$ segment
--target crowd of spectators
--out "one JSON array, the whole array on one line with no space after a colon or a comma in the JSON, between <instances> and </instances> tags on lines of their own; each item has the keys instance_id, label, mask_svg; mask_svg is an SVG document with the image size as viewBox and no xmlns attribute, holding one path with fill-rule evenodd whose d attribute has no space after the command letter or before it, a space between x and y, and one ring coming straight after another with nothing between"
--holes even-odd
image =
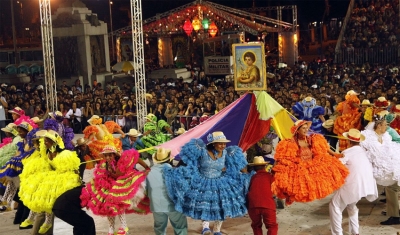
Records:
<instances>
[{"instance_id":1,"label":"crowd of spectators","mask_svg":"<svg viewBox=\"0 0 400 235\"><path fill-rule=\"evenodd\" d=\"M368 0L366 1L356 1L351 16L347 25L342 44L342 49L353 50L356 48L385 48L399 45L400 36L399 23L399 0Z\"/></svg>"},{"instance_id":2,"label":"crowd of spectators","mask_svg":"<svg viewBox=\"0 0 400 235\"><path fill-rule=\"evenodd\" d=\"M384 96L391 101L392 106L397 104L400 81L399 69L392 64L384 65L376 64L372 65L367 63L359 66L352 64L335 64L324 61L315 61L308 64L304 63L299 63L292 67L281 68L269 67L269 72L275 74L275 78L269 78L267 92L290 112L294 104L307 96L315 97L318 105L325 107L328 116L334 112L335 105L342 101L347 91L353 89L360 93L360 100L369 99L371 103L380 96ZM221 78L215 79L193 72L192 82L185 82L181 79L174 79L162 78L147 81L147 111L156 115L158 119L163 119L172 125L178 125L175 129L182 127L188 129L197 125L206 116L212 116L238 98L243 92L234 91L233 82ZM103 85L99 83L81 85L78 79L72 86L68 86L66 80L58 87L57 94L59 109L65 116L65 124L70 125L77 134L87 125L87 120L93 115L99 115L103 117L103 121L114 120L127 132L131 128L135 128L137 120L136 113L136 101L134 84L125 83L118 86L116 80ZM28 116L44 119L51 110L46 109L46 96L43 85L26 84L20 87L13 85L1 84L1 103L10 110L17 106L21 107Z\"/></svg>"}]
</instances>

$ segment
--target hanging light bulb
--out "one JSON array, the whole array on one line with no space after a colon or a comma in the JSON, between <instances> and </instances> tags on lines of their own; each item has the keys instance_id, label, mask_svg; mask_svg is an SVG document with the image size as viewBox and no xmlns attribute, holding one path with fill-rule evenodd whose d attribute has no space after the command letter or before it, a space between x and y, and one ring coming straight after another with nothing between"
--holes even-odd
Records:
<instances>
[{"instance_id":1,"label":"hanging light bulb","mask_svg":"<svg viewBox=\"0 0 400 235\"><path fill-rule=\"evenodd\" d=\"M218 29L214 22L212 22L209 27L208 31L211 36L214 37L215 37L218 31Z\"/></svg>"},{"instance_id":2,"label":"hanging light bulb","mask_svg":"<svg viewBox=\"0 0 400 235\"><path fill-rule=\"evenodd\" d=\"M202 25L205 30L208 30L209 26L209 20L206 18L205 17L202 21Z\"/></svg>"},{"instance_id":3,"label":"hanging light bulb","mask_svg":"<svg viewBox=\"0 0 400 235\"><path fill-rule=\"evenodd\" d=\"M192 24L189 19L187 19L184 24L183 27L184 30L189 37L192 32L193 30L193 28Z\"/></svg>"},{"instance_id":4,"label":"hanging light bulb","mask_svg":"<svg viewBox=\"0 0 400 235\"><path fill-rule=\"evenodd\" d=\"M196 16L195 16L192 21L192 25L194 30L197 31L202 27L200 26L202 26L200 21L198 17Z\"/></svg>"}]
</instances>

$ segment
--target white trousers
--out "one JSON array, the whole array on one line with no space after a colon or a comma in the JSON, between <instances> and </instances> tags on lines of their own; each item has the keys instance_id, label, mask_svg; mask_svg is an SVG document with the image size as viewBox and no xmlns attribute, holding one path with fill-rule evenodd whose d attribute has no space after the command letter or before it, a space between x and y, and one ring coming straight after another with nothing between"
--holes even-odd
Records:
<instances>
[{"instance_id":1,"label":"white trousers","mask_svg":"<svg viewBox=\"0 0 400 235\"><path fill-rule=\"evenodd\" d=\"M340 195L336 192L333 197L329 205L330 221L331 227L331 231L332 235L343 235L342 224L342 213L345 208L347 208L347 210L349 218L349 229L351 234L359 234L358 207L357 209L356 203L348 204L348 205L344 203Z\"/></svg>"}]
</instances>

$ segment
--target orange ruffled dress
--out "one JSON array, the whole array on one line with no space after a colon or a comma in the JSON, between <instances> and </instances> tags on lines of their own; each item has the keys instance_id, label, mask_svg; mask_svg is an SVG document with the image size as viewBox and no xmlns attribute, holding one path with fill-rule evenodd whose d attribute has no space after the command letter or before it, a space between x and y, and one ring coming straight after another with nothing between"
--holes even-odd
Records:
<instances>
[{"instance_id":1,"label":"orange ruffled dress","mask_svg":"<svg viewBox=\"0 0 400 235\"><path fill-rule=\"evenodd\" d=\"M343 133L348 131L353 128L360 130L361 128L361 117L362 113L358 111L358 105L360 105L360 101L356 95L346 95L346 100L339 103L336 109L341 115L337 117L334 123L334 127L333 132L340 137ZM347 141L343 139L339 139L339 146L341 152L347 148ZM354 107L353 104L357 104Z\"/></svg>"},{"instance_id":2,"label":"orange ruffled dress","mask_svg":"<svg viewBox=\"0 0 400 235\"><path fill-rule=\"evenodd\" d=\"M314 134L308 137L308 142L312 148L304 147L300 148L295 139L291 139L283 140L278 143L275 156L275 165L273 169L275 173L275 180L272 186L273 191L279 198L286 199L287 204L294 202L308 202L328 196L343 185L347 176L349 173L346 167L336 158L328 154L328 144L323 136L318 134Z\"/></svg>"},{"instance_id":3,"label":"orange ruffled dress","mask_svg":"<svg viewBox=\"0 0 400 235\"><path fill-rule=\"evenodd\" d=\"M83 131L85 139L88 139L91 134L94 133L96 134L96 138L89 141L91 141L88 145L90 149L92 156L97 160L101 159L100 153L106 145L112 145L116 147L120 152L122 149L122 141L118 138L114 138L112 134L115 129L121 129L121 127L116 123L112 121L108 121L103 124L87 126ZM99 128L103 129L104 135L101 140L97 138L99 131L100 132ZM94 166L93 161L86 165L86 169L92 169ZM87 155L84 157L85 161L89 161L93 160L91 156Z\"/></svg>"}]
</instances>

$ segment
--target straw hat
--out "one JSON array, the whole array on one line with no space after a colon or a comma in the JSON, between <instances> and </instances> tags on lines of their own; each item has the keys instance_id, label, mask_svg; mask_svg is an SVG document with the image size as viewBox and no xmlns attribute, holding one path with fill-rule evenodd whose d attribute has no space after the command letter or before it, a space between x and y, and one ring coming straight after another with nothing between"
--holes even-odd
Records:
<instances>
[{"instance_id":1,"label":"straw hat","mask_svg":"<svg viewBox=\"0 0 400 235\"><path fill-rule=\"evenodd\" d=\"M8 111L9 113L13 113L18 115L21 116L25 115L24 109L23 111L20 107L16 107L13 109Z\"/></svg>"},{"instance_id":2,"label":"straw hat","mask_svg":"<svg viewBox=\"0 0 400 235\"><path fill-rule=\"evenodd\" d=\"M89 141L85 139L86 138L81 137L77 139L75 146L76 147L77 147L85 144Z\"/></svg>"},{"instance_id":3,"label":"straw hat","mask_svg":"<svg viewBox=\"0 0 400 235\"><path fill-rule=\"evenodd\" d=\"M294 123L294 126L291 127L291 133L294 135L300 127L304 125L304 124L308 124L309 128L312 124L312 122L310 121L303 120L299 120Z\"/></svg>"},{"instance_id":4,"label":"straw hat","mask_svg":"<svg viewBox=\"0 0 400 235\"><path fill-rule=\"evenodd\" d=\"M37 124L43 121L42 119L39 119L39 117L32 117L31 120L35 123Z\"/></svg>"},{"instance_id":5,"label":"straw hat","mask_svg":"<svg viewBox=\"0 0 400 235\"><path fill-rule=\"evenodd\" d=\"M128 133L125 134L129 136L136 137L143 135L136 130L136 129L130 129Z\"/></svg>"},{"instance_id":6,"label":"straw hat","mask_svg":"<svg viewBox=\"0 0 400 235\"><path fill-rule=\"evenodd\" d=\"M377 100L377 101L374 102L374 106L380 108L387 108L390 104L390 102L385 99L387 98L383 97L379 97Z\"/></svg>"},{"instance_id":7,"label":"straw hat","mask_svg":"<svg viewBox=\"0 0 400 235\"><path fill-rule=\"evenodd\" d=\"M372 105L368 99L364 99L361 104L361 106L372 106Z\"/></svg>"},{"instance_id":8,"label":"straw hat","mask_svg":"<svg viewBox=\"0 0 400 235\"><path fill-rule=\"evenodd\" d=\"M120 152L117 149L117 148L111 145L106 145L103 149L101 153L100 154L114 153L115 154L119 156L120 156Z\"/></svg>"},{"instance_id":9,"label":"straw hat","mask_svg":"<svg viewBox=\"0 0 400 235\"><path fill-rule=\"evenodd\" d=\"M157 163L161 163L172 160L171 157L171 151L170 149L162 148L158 148L156 153L152 156L154 162Z\"/></svg>"},{"instance_id":10,"label":"straw hat","mask_svg":"<svg viewBox=\"0 0 400 235\"><path fill-rule=\"evenodd\" d=\"M154 114L150 113L144 118L146 119L153 122L157 122L157 118Z\"/></svg>"},{"instance_id":11,"label":"straw hat","mask_svg":"<svg viewBox=\"0 0 400 235\"><path fill-rule=\"evenodd\" d=\"M207 136L208 144L215 143L226 143L231 142L230 140L226 139L226 137L223 132L219 131L218 131L211 133Z\"/></svg>"},{"instance_id":12,"label":"straw hat","mask_svg":"<svg viewBox=\"0 0 400 235\"><path fill-rule=\"evenodd\" d=\"M329 119L325 121L322 125L323 127L327 129L332 128L334 124L334 120L333 119Z\"/></svg>"},{"instance_id":13,"label":"straw hat","mask_svg":"<svg viewBox=\"0 0 400 235\"><path fill-rule=\"evenodd\" d=\"M55 143L59 145L61 147L62 138L61 137L56 131L52 130L41 130L36 133L36 135L39 137L45 137L51 140Z\"/></svg>"},{"instance_id":14,"label":"straw hat","mask_svg":"<svg viewBox=\"0 0 400 235\"><path fill-rule=\"evenodd\" d=\"M92 124L92 122L96 120L101 119L98 115L94 115L88 120L86 121L90 124Z\"/></svg>"},{"instance_id":15,"label":"straw hat","mask_svg":"<svg viewBox=\"0 0 400 235\"><path fill-rule=\"evenodd\" d=\"M360 95L353 90L351 90L349 91L348 91L346 95Z\"/></svg>"},{"instance_id":16,"label":"straw hat","mask_svg":"<svg viewBox=\"0 0 400 235\"><path fill-rule=\"evenodd\" d=\"M183 128L179 128L175 133L176 135L180 135L184 133L185 133L185 129Z\"/></svg>"},{"instance_id":17,"label":"straw hat","mask_svg":"<svg viewBox=\"0 0 400 235\"><path fill-rule=\"evenodd\" d=\"M153 97L151 94L147 93L145 95L146 98L152 99Z\"/></svg>"},{"instance_id":18,"label":"straw hat","mask_svg":"<svg viewBox=\"0 0 400 235\"><path fill-rule=\"evenodd\" d=\"M28 131L28 132L32 130L33 128L30 124L26 122L23 122L19 124L18 127L22 128Z\"/></svg>"},{"instance_id":19,"label":"straw hat","mask_svg":"<svg viewBox=\"0 0 400 235\"><path fill-rule=\"evenodd\" d=\"M361 134L361 132L359 130L355 129L351 129L347 132L343 133L343 135L346 139L356 142L360 142L365 140L365 136Z\"/></svg>"},{"instance_id":20,"label":"straw hat","mask_svg":"<svg viewBox=\"0 0 400 235\"><path fill-rule=\"evenodd\" d=\"M59 111L55 111L57 112L50 112L49 114L50 118L51 116L54 120L56 116L63 116L63 114Z\"/></svg>"},{"instance_id":21,"label":"straw hat","mask_svg":"<svg viewBox=\"0 0 400 235\"><path fill-rule=\"evenodd\" d=\"M7 132L13 134L15 136L19 135L18 134L18 131L16 129L16 125L14 123L10 123L5 127L0 129L4 132Z\"/></svg>"},{"instance_id":22,"label":"straw hat","mask_svg":"<svg viewBox=\"0 0 400 235\"><path fill-rule=\"evenodd\" d=\"M256 156L255 158L254 156L253 163L250 163L247 165L252 166L257 166L266 165L270 163L268 162L266 162L262 156Z\"/></svg>"}]
</instances>

